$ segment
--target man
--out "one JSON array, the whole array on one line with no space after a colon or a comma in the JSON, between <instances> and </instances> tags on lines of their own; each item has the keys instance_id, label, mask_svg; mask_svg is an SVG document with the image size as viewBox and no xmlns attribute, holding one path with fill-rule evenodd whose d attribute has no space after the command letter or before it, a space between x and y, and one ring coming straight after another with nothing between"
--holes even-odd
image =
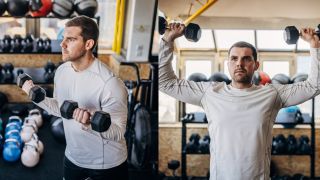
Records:
<instances>
[{"instance_id":1,"label":"man","mask_svg":"<svg viewBox=\"0 0 320 180\"><path fill-rule=\"evenodd\" d=\"M256 49L251 44L244 42L235 43L230 49L228 55L228 66L232 81L230 86L223 82L196 82L178 79L175 75L171 64L173 53L173 44L174 40L182 35L186 26L176 23L172 23L166 31L160 46L160 51L159 82L160 90L176 98L181 101L201 106L205 110L208 121L208 129L211 140L210 147L210 180L264 180L269 179L271 153L272 131L273 125L278 112L282 108L298 104L304 102L320 93L319 89L320 85L320 48L319 36L314 35L315 30L310 28L304 28L301 30L302 38L310 44L310 51L312 59L311 69L308 80L294 84L285 85L275 84L268 84L264 86L255 86L251 82L254 71L258 69L259 65Z\"/></svg>"},{"instance_id":2,"label":"man","mask_svg":"<svg viewBox=\"0 0 320 180\"><path fill-rule=\"evenodd\" d=\"M46 97L44 101L36 104L53 115L61 117L60 111L60 107L65 100L72 100L78 102L79 108L74 111L73 116L74 120L69 120L63 119L67 146L66 146L64 162L64 180L79 180L88 178L95 179L110 179L114 180L123 179L128 179L127 158L127 152L124 134L126 129L127 115L127 91L123 82L112 73L101 61L94 57L92 52L97 43L99 35L99 30L97 24L91 19L85 16L78 16L68 21L65 25L64 36L60 45L62 49L62 58L64 62L56 71L54 81L54 97L50 98ZM100 133L92 130L90 123L90 117L96 110L101 110L110 114L112 123L110 127L107 131ZM34 85L31 80L25 82L22 88L27 94Z\"/></svg>"}]
</instances>

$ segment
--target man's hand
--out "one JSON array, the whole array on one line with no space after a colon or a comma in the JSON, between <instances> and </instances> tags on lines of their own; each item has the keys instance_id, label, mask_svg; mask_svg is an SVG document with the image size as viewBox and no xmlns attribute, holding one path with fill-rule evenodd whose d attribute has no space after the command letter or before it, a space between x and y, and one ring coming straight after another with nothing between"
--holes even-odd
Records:
<instances>
[{"instance_id":1,"label":"man's hand","mask_svg":"<svg viewBox=\"0 0 320 180\"><path fill-rule=\"evenodd\" d=\"M23 91L27 93L27 95L29 95L30 89L35 86L36 85L34 85L32 80L28 80L23 84L22 89Z\"/></svg>"},{"instance_id":2,"label":"man's hand","mask_svg":"<svg viewBox=\"0 0 320 180\"><path fill-rule=\"evenodd\" d=\"M318 35L316 35L315 29L311 28L303 28L300 30L301 34L301 38L304 40L309 43L311 48L320 48L320 43Z\"/></svg>"},{"instance_id":3,"label":"man's hand","mask_svg":"<svg viewBox=\"0 0 320 180\"><path fill-rule=\"evenodd\" d=\"M172 42L177 38L182 36L184 32L185 26L184 24L176 23L171 23L170 22L168 30L167 28L166 30L163 38L166 42Z\"/></svg>"},{"instance_id":4,"label":"man's hand","mask_svg":"<svg viewBox=\"0 0 320 180\"><path fill-rule=\"evenodd\" d=\"M90 124L90 118L93 114L93 112L88 111L90 110L78 108L74 110L73 115L73 119L74 119L85 126L89 126Z\"/></svg>"}]
</instances>

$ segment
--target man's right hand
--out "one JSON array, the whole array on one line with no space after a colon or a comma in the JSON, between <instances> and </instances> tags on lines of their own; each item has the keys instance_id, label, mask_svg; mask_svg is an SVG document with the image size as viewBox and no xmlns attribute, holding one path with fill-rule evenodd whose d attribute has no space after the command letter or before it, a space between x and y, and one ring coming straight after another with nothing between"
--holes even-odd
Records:
<instances>
[{"instance_id":1,"label":"man's right hand","mask_svg":"<svg viewBox=\"0 0 320 180\"><path fill-rule=\"evenodd\" d=\"M24 84L23 83L22 90L26 92L27 94L28 95L29 95L30 89L35 86L36 85L34 85L32 80L27 80Z\"/></svg>"},{"instance_id":2,"label":"man's right hand","mask_svg":"<svg viewBox=\"0 0 320 180\"><path fill-rule=\"evenodd\" d=\"M173 42L176 38L180 37L184 34L185 26L184 24L176 23L171 23L170 22L168 30L167 28L166 30L163 38L166 42Z\"/></svg>"}]
</instances>

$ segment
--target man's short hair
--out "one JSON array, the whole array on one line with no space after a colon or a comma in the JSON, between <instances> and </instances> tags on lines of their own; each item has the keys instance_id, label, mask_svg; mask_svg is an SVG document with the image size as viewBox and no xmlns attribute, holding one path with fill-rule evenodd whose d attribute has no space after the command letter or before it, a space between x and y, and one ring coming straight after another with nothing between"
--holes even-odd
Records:
<instances>
[{"instance_id":1,"label":"man's short hair","mask_svg":"<svg viewBox=\"0 0 320 180\"><path fill-rule=\"evenodd\" d=\"M82 16L78 16L71 19L65 24L65 27L74 27L72 26L80 27L81 29L81 36L83 37L84 41L86 41L90 39L93 39L94 41L94 45L91 50L92 50L96 47L99 36L99 28L96 22L87 16L81 15Z\"/></svg>"},{"instance_id":2,"label":"man's short hair","mask_svg":"<svg viewBox=\"0 0 320 180\"><path fill-rule=\"evenodd\" d=\"M232 45L228 51L228 57L230 54L231 49L235 47L244 48L250 48L252 50L252 54L255 61L257 61L257 51L255 47L251 44L247 42L242 41L238 41L240 42L237 42Z\"/></svg>"}]
</instances>

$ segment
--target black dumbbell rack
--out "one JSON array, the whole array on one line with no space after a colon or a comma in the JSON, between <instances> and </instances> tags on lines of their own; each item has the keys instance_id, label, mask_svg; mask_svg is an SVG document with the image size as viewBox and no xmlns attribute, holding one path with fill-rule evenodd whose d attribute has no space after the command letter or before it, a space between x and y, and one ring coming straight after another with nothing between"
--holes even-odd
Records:
<instances>
[{"instance_id":1,"label":"black dumbbell rack","mask_svg":"<svg viewBox=\"0 0 320 180\"><path fill-rule=\"evenodd\" d=\"M305 120L301 123L297 123L300 124L310 125L311 129L311 135L310 139L311 152L307 154L272 154L272 156L310 156L310 178L313 179L315 178L315 131L314 108L315 100L313 97L312 101L311 116L307 113L302 113L303 119ZM277 123L277 122L274 124L278 124L286 126L286 125L291 126L293 126L297 124L295 123Z\"/></svg>"},{"instance_id":2,"label":"black dumbbell rack","mask_svg":"<svg viewBox=\"0 0 320 180\"><path fill-rule=\"evenodd\" d=\"M186 143L187 133L187 129L186 124L190 123L197 124L202 124L207 123L203 121L199 121L191 120L192 121L186 120L182 120L182 135L181 154L181 178L182 180L186 180L187 178L187 171L186 173L187 166L186 168L187 162L187 154L200 155L204 155L204 153L199 153L201 152L195 153L191 153L186 151L186 147L187 141ZM208 155L207 153L206 155Z\"/></svg>"}]
</instances>

